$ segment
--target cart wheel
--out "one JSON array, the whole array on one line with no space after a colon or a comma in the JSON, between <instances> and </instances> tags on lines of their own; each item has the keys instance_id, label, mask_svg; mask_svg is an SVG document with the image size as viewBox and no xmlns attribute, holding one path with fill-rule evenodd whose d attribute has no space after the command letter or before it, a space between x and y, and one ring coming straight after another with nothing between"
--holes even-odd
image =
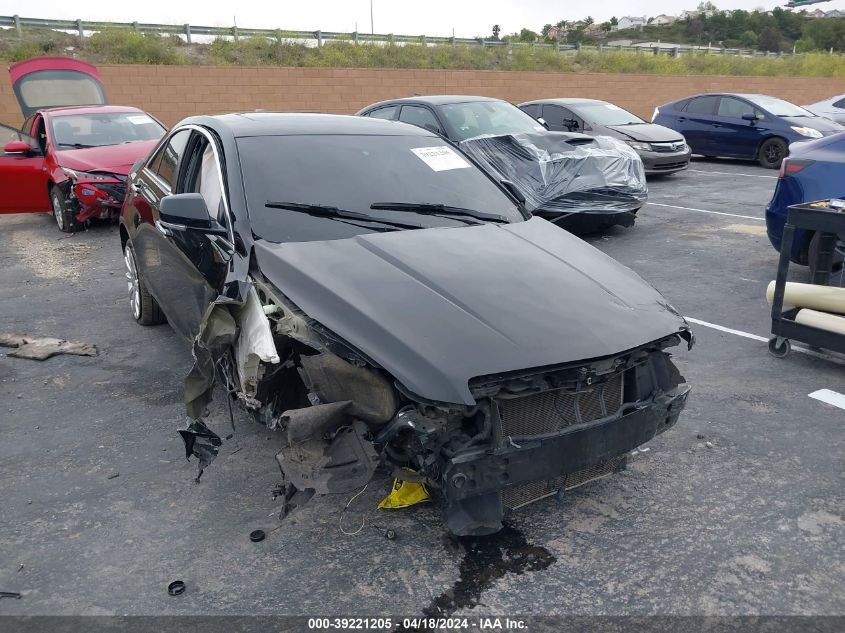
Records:
<instances>
[{"instance_id":1,"label":"cart wheel","mask_svg":"<svg viewBox=\"0 0 845 633\"><path fill-rule=\"evenodd\" d=\"M773 337L768 342L768 348L770 353L777 358L784 358L791 352L791 344L789 340L781 337Z\"/></svg>"}]
</instances>

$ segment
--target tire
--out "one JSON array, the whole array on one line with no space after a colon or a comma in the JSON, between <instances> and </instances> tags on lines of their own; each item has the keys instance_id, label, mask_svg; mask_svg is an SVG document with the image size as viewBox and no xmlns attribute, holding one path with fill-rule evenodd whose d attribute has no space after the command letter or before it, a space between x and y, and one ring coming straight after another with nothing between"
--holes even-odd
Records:
<instances>
[{"instance_id":1,"label":"tire","mask_svg":"<svg viewBox=\"0 0 845 633\"><path fill-rule=\"evenodd\" d=\"M763 142L760 147L758 153L758 161L761 166L768 169L779 169L783 160L788 154L788 147L785 141L780 138L770 138Z\"/></svg>"},{"instance_id":2,"label":"tire","mask_svg":"<svg viewBox=\"0 0 845 633\"><path fill-rule=\"evenodd\" d=\"M845 246L841 240L838 240L836 245L831 268L831 274L830 285L836 286L840 286L842 281L845 280L845 256L843 253ZM815 263L817 259L820 239L820 234L815 232L809 243L807 255L807 259L811 278L815 276Z\"/></svg>"},{"instance_id":3,"label":"tire","mask_svg":"<svg viewBox=\"0 0 845 633\"><path fill-rule=\"evenodd\" d=\"M69 209L67 204L66 199L61 190L57 185L50 186L50 196L54 219L56 220L58 227L62 232L69 233L73 233L81 229L82 225L74 217L73 211Z\"/></svg>"},{"instance_id":4,"label":"tire","mask_svg":"<svg viewBox=\"0 0 845 633\"><path fill-rule=\"evenodd\" d=\"M134 319L141 325L147 326L160 324L166 322L166 318L159 305L146 288L143 277L138 269L134 252L131 242L127 242L124 252L125 273L131 311Z\"/></svg>"}]
</instances>

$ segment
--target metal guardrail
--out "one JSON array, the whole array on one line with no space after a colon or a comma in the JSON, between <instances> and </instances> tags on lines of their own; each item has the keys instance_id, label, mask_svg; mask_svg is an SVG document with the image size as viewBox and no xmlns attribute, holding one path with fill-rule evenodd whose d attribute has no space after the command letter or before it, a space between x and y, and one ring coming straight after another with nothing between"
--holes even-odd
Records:
<instances>
[{"instance_id":1,"label":"metal guardrail","mask_svg":"<svg viewBox=\"0 0 845 633\"><path fill-rule=\"evenodd\" d=\"M202 26L187 24L178 25L131 22L111 22L30 18L14 16L0 16L0 27L15 28L21 38L24 29L37 29L76 32L81 39L88 32L95 32L107 29L131 29L142 33L183 35L190 44L194 35L211 36L238 39L242 37L264 37L282 40L316 41L318 47L329 41L388 44L457 45L542 49L551 49L560 52L595 51L600 53L611 51L626 51L655 54L666 54L678 57L685 54L696 53L736 56L780 56L784 53L763 52L747 49L737 49L691 46L646 46L638 45L620 46L554 43L532 43L475 38L441 37L441 36L350 33L323 31L295 31L279 29L266 29ZM795 55L799 53L792 52L785 55Z\"/></svg>"}]
</instances>

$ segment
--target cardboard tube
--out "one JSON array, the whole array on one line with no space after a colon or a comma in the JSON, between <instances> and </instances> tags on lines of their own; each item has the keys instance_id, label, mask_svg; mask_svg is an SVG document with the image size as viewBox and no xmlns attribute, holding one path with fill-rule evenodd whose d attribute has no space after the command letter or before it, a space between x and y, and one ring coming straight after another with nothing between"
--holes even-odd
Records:
<instances>
[{"instance_id":1,"label":"cardboard tube","mask_svg":"<svg viewBox=\"0 0 845 633\"><path fill-rule=\"evenodd\" d=\"M800 309L796 315L794 321L798 323L818 328L845 336L845 317L837 316L809 309Z\"/></svg>"},{"instance_id":2,"label":"cardboard tube","mask_svg":"<svg viewBox=\"0 0 845 633\"><path fill-rule=\"evenodd\" d=\"M786 282L784 293L784 304L797 307L836 313L845 314L845 288L790 282ZM767 288L766 299L770 305L773 301L776 281L771 281Z\"/></svg>"}]
</instances>

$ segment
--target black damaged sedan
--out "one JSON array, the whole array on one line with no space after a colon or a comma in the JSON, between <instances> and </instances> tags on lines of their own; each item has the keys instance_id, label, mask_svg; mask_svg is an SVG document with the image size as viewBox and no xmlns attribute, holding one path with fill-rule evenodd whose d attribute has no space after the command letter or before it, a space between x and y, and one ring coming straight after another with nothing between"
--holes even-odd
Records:
<instances>
[{"instance_id":1,"label":"black damaged sedan","mask_svg":"<svg viewBox=\"0 0 845 633\"><path fill-rule=\"evenodd\" d=\"M527 213L507 191L436 134L415 126L358 117L294 114L251 113L189 118L175 126L146 161L134 167L119 224L132 314L144 326L167 321L192 344L195 363L184 385L188 419L179 432L202 470L213 460L222 441L203 421L215 382L265 426L285 435L284 447L276 456L284 476L285 497L295 506L314 494L348 493L365 485L379 468L397 478L425 484L442 502L446 524L455 534L487 534L500 530L503 513L624 467L626 454L674 425L690 392L666 350L694 339L687 323L656 290L627 268L557 226Z\"/></svg>"}]
</instances>

